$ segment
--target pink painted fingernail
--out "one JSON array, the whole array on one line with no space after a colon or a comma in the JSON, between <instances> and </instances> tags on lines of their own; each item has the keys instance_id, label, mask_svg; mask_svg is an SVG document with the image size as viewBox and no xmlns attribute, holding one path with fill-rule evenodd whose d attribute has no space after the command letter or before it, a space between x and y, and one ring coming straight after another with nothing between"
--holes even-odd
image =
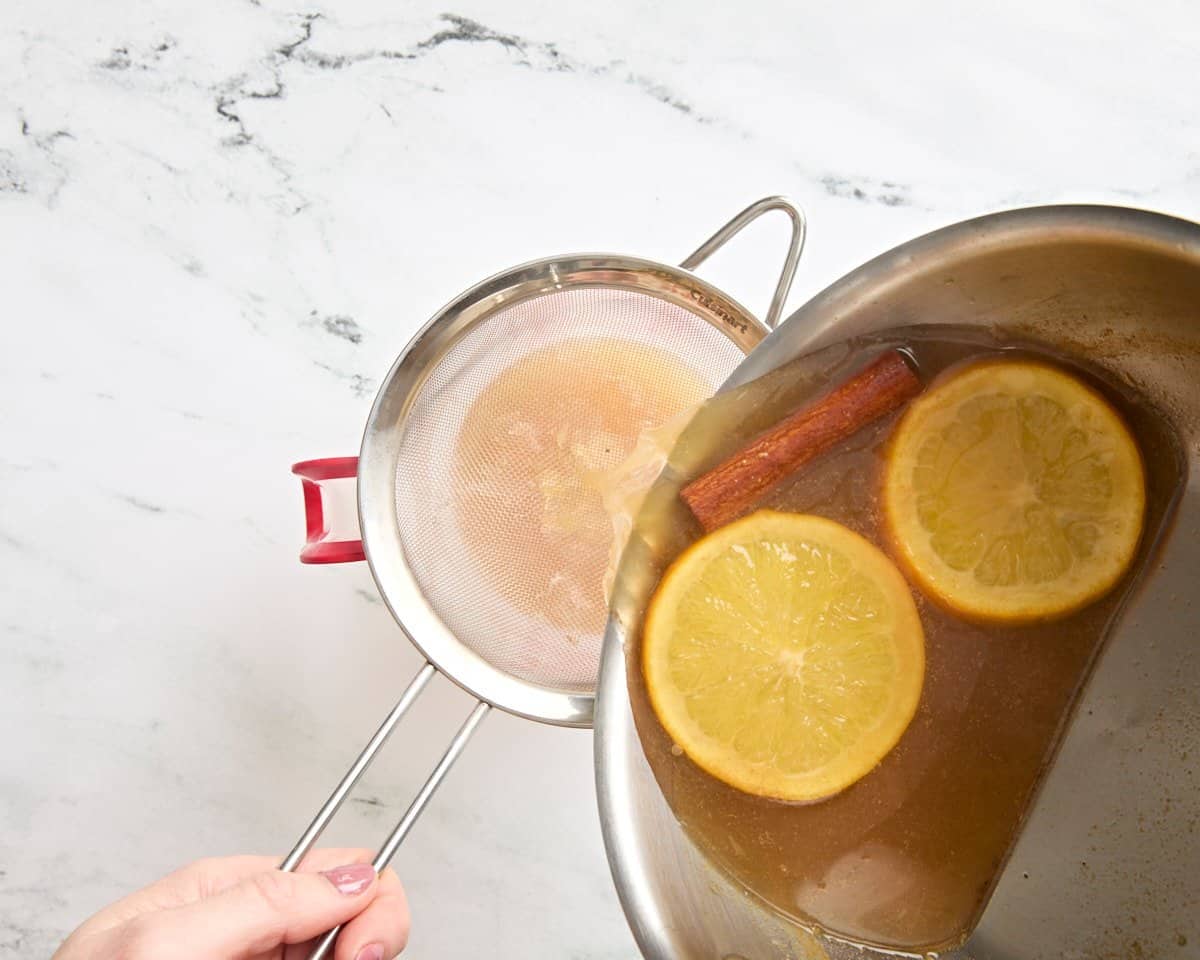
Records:
<instances>
[{"instance_id":1,"label":"pink painted fingernail","mask_svg":"<svg viewBox=\"0 0 1200 960\"><path fill-rule=\"evenodd\" d=\"M371 864L357 863L334 868L321 873L344 895L357 895L369 886L376 876L375 870Z\"/></svg>"},{"instance_id":2,"label":"pink painted fingernail","mask_svg":"<svg viewBox=\"0 0 1200 960\"><path fill-rule=\"evenodd\" d=\"M362 947L356 955L355 960L383 960L384 956L384 949L381 944L375 943Z\"/></svg>"}]
</instances>

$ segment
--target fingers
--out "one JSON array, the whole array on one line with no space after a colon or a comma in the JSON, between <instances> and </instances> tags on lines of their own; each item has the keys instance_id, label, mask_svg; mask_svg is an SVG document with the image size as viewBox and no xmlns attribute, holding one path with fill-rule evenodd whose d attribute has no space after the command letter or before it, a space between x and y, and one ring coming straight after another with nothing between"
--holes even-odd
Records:
<instances>
[{"instance_id":1,"label":"fingers","mask_svg":"<svg viewBox=\"0 0 1200 960\"><path fill-rule=\"evenodd\" d=\"M113 903L88 920L84 927L90 933L115 928L143 914L183 906L221 893L252 875L276 869L281 857L242 855L198 860ZM314 872L349 863L370 862L374 853L364 848L328 848L311 851L300 864L300 871Z\"/></svg>"},{"instance_id":2,"label":"fingers","mask_svg":"<svg viewBox=\"0 0 1200 960\"><path fill-rule=\"evenodd\" d=\"M233 856L217 858L206 858L193 862L114 902L88 919L76 932L76 936L94 936L107 930L114 930L146 914L177 908L219 893L249 876L276 867L279 861L269 857L251 856ZM343 851L347 854L339 863L351 862L360 859L357 851Z\"/></svg>"},{"instance_id":3,"label":"fingers","mask_svg":"<svg viewBox=\"0 0 1200 960\"><path fill-rule=\"evenodd\" d=\"M409 913L404 891L395 873L389 870L376 880L369 869L348 872L336 868L358 864L368 866L373 852L361 848L315 849L303 859L297 874L282 874L276 869L279 857L243 856L202 859L121 900L85 923L62 949L103 936L111 939L123 957L181 956L186 947L189 955L218 956L239 960L270 951L282 944L304 944L289 950L286 957L307 957L312 942L340 923L344 925L335 952L335 960L389 960L403 949L408 939ZM339 892L335 880L350 892Z\"/></svg>"},{"instance_id":4,"label":"fingers","mask_svg":"<svg viewBox=\"0 0 1200 960\"><path fill-rule=\"evenodd\" d=\"M283 944L298 943L321 935L333 927L351 920L376 899L381 885L369 863L347 864L317 873L284 873L273 869L252 874L213 896L178 908L146 914L129 926L136 947L132 956L177 956L186 947L189 955L226 957L236 960L258 956Z\"/></svg>"},{"instance_id":5,"label":"fingers","mask_svg":"<svg viewBox=\"0 0 1200 960\"><path fill-rule=\"evenodd\" d=\"M390 960L402 951L407 944L410 926L410 915L403 887L394 871L389 869L379 876L378 892L374 900L345 926L339 936L334 954L334 960ZM367 949L372 947L378 948L374 956Z\"/></svg>"},{"instance_id":6,"label":"fingers","mask_svg":"<svg viewBox=\"0 0 1200 960\"><path fill-rule=\"evenodd\" d=\"M170 905L179 905L214 896L254 875L276 869L283 858L276 856L243 855L201 859L169 876L154 886L169 885L172 893L178 896L177 902ZM317 872L350 863L369 863L373 857L373 852L365 848L323 848L310 851L297 868L297 872Z\"/></svg>"}]
</instances>

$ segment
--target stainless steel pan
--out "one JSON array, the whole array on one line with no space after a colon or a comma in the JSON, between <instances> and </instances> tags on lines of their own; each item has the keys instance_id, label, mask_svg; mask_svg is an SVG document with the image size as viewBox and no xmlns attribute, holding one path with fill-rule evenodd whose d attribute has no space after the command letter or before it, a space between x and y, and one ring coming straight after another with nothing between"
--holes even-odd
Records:
<instances>
[{"instance_id":1,"label":"stainless steel pan","mask_svg":"<svg viewBox=\"0 0 1200 960\"><path fill-rule=\"evenodd\" d=\"M1154 569L1117 624L983 917L967 944L951 956L976 960L1086 960L1094 958L1194 958L1200 956L1200 603L1196 596L1200 550L1200 225L1148 212L1117 207L1057 206L1010 211L963 222L906 243L843 277L796 312L740 365L725 387L740 385L823 346L885 328L920 323L965 323L1037 337L1130 379L1165 411L1186 446L1188 474L1175 525ZM602 828L617 889L638 944L649 960L871 957L880 954L801 932L735 887L695 850L667 808L641 751L630 711L622 646L639 608L636 602L615 609L606 634L596 708L596 772ZM654 585L636 550L628 550L619 578L631 597L644 597Z\"/></svg>"}]
</instances>

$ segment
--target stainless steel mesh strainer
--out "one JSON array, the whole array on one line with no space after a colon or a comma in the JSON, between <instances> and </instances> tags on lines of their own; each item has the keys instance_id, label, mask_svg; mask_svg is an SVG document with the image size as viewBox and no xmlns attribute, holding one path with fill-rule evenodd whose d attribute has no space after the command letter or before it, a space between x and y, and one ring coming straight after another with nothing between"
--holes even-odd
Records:
<instances>
[{"instance_id":1,"label":"stainless steel mesh strainer","mask_svg":"<svg viewBox=\"0 0 1200 960\"><path fill-rule=\"evenodd\" d=\"M304 484L309 540L300 558L308 563L367 559L383 598L406 635L428 659L280 867L295 870L435 670L441 672L479 700L375 859L376 870L384 868L482 719L493 705L525 718L566 726L590 726L606 616L569 601L582 587L599 589L601 571L587 551L586 528L607 520L580 508L579 476L555 466L561 450L598 472L617 465L621 449L605 438L653 424L606 420L609 397L627 393L619 409L671 414L670 399L687 388L711 394L777 321L792 280L806 233L801 211L782 197L752 203L676 267L628 256L590 255L539 260L496 275L465 292L431 319L401 354L385 378L367 422L359 457L296 464ZM690 272L750 222L772 209L789 215L792 237L764 325L728 296ZM361 541L329 541L322 510L321 481L357 475ZM561 504L551 523L526 511L526 492L543 504ZM327 935L312 956L325 957L338 932Z\"/></svg>"}]
</instances>

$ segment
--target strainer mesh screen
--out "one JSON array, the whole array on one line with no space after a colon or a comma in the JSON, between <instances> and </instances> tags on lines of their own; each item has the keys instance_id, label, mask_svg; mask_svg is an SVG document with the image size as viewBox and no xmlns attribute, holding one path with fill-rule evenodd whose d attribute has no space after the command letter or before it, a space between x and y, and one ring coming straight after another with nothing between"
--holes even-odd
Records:
<instances>
[{"instance_id":1,"label":"strainer mesh screen","mask_svg":"<svg viewBox=\"0 0 1200 960\"><path fill-rule=\"evenodd\" d=\"M407 563L434 610L462 643L504 672L548 688L585 692L595 688L606 614L601 581L613 535L599 493L607 473L624 460L641 430L659 424L715 390L743 357L739 348L707 321L686 309L641 292L612 288L584 288L550 292L501 309L473 325L436 364L415 396L405 424L396 474L396 510Z\"/></svg>"}]
</instances>

